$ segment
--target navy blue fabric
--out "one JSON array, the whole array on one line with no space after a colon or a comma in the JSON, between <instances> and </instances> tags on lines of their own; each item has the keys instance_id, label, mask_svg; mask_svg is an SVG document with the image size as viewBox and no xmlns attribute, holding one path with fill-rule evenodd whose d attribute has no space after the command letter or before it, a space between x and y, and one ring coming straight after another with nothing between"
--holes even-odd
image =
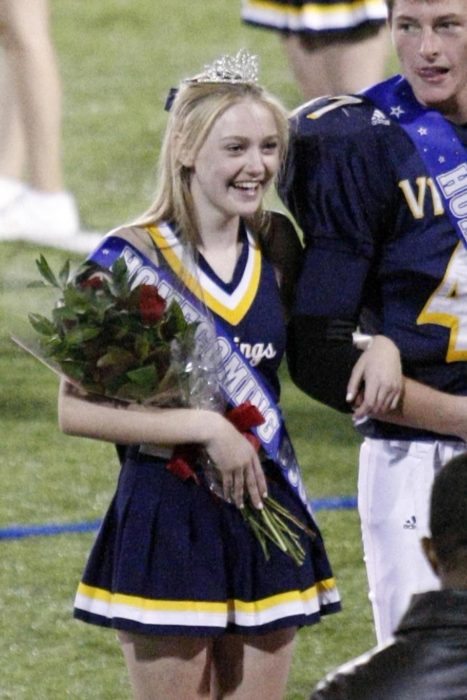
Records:
<instances>
[{"instance_id":1,"label":"navy blue fabric","mask_svg":"<svg viewBox=\"0 0 467 700\"><path fill-rule=\"evenodd\" d=\"M376 325L372 328L394 340L401 353L405 374L426 384L454 394L467 395L467 362L446 360L448 349L453 342L452 329L448 324L419 322L421 312L446 275L459 241L450 221L443 211L426 167L406 133L372 104L358 97L328 98L303 106L292 119L292 137L287 163L280 187L281 196L303 230L306 250L303 271L299 281L295 313L302 316L336 318L358 321L363 310L368 311ZM375 423L371 428L373 437L422 438L424 432ZM467 131L466 127L457 129L462 140L467 147ZM465 292L458 286L457 295Z\"/></svg>"}]
</instances>

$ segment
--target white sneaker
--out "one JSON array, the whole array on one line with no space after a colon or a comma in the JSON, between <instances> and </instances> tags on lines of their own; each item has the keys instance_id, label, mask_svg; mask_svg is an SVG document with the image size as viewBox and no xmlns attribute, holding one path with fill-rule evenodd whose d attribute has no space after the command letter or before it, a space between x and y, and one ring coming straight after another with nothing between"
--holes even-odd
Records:
<instances>
[{"instance_id":1,"label":"white sneaker","mask_svg":"<svg viewBox=\"0 0 467 700\"><path fill-rule=\"evenodd\" d=\"M89 252L101 238L100 234L80 233L79 217L75 201L71 194L67 192L45 193L30 189L26 189L21 196L17 198L0 212L0 241L7 241L20 240L33 242L47 246L63 248L80 252Z\"/></svg>"},{"instance_id":2,"label":"white sneaker","mask_svg":"<svg viewBox=\"0 0 467 700\"><path fill-rule=\"evenodd\" d=\"M26 186L24 183L17 179L6 177L0 177L0 211L1 211L10 205L26 191Z\"/></svg>"}]
</instances>

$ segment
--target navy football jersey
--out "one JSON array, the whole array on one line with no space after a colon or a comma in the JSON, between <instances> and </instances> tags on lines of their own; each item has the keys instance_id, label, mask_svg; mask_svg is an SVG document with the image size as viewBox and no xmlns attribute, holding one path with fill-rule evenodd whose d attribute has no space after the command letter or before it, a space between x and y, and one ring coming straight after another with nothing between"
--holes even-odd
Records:
<instances>
[{"instance_id":1,"label":"navy football jersey","mask_svg":"<svg viewBox=\"0 0 467 700\"><path fill-rule=\"evenodd\" d=\"M438 189L406 133L370 102L358 95L316 100L303 106L292 118L292 138L287 164L280 187L282 197L304 233L306 252L296 300L295 314L357 320L365 307L378 319L378 331L394 340L401 352L405 374L437 388L453 393L467 395L467 254L445 212ZM384 425L378 434L392 434L399 429ZM467 146L467 127L457 129L463 143Z\"/></svg>"}]
</instances>

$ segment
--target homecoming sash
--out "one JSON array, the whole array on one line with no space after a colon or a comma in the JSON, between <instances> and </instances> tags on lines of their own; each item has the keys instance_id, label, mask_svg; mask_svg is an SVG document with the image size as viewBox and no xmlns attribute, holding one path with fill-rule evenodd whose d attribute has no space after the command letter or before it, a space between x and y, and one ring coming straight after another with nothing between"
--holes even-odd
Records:
<instances>
[{"instance_id":1,"label":"homecoming sash","mask_svg":"<svg viewBox=\"0 0 467 700\"><path fill-rule=\"evenodd\" d=\"M437 182L444 205L445 211L461 241L467 248L467 150L460 140L453 126L439 111L426 108L418 103L408 82L402 76L395 76L370 88L362 93L393 120L401 126L411 139L433 180Z\"/></svg>"},{"instance_id":2,"label":"homecoming sash","mask_svg":"<svg viewBox=\"0 0 467 700\"><path fill-rule=\"evenodd\" d=\"M187 321L200 323L200 334L207 333L206 328L214 327L218 352L220 360L219 385L226 402L235 407L249 400L258 408L265 420L263 424L251 430L257 435L268 458L279 466L284 477L312 516L311 509L292 444L286 430L281 411L259 374L242 355L222 322L212 314L208 313L202 298L202 290L196 279L194 262L182 282L172 271L166 261L157 263L149 258L131 243L111 232L91 254L87 260L109 269L117 258L123 257L136 285L149 284L157 286L159 294L169 302L174 299L179 303ZM165 241L165 245L156 247L159 258L164 258L182 247L176 235L166 223L147 229L151 238Z\"/></svg>"}]
</instances>

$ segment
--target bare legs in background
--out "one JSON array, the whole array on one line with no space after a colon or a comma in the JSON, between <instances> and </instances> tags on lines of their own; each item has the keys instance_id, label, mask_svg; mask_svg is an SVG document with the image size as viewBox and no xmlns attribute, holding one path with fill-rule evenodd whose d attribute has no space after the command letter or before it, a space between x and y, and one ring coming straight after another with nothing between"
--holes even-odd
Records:
<instances>
[{"instance_id":1,"label":"bare legs in background","mask_svg":"<svg viewBox=\"0 0 467 700\"><path fill-rule=\"evenodd\" d=\"M40 240L44 237L69 236L79 231L78 215L73 197L64 190L61 150L61 87L56 58L50 32L50 14L47 0L0 0L1 89L0 94L0 239L21 238Z\"/></svg>"}]
</instances>

